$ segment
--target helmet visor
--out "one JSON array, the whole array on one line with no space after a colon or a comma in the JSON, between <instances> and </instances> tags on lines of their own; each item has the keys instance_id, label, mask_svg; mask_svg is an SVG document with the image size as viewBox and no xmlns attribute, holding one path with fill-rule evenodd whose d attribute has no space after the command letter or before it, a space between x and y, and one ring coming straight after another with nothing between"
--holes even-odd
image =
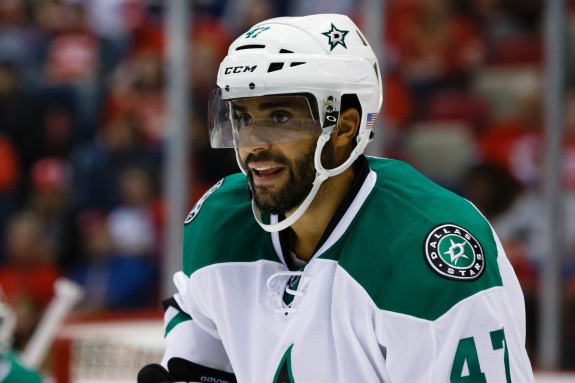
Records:
<instances>
[{"instance_id":1,"label":"helmet visor","mask_svg":"<svg viewBox=\"0 0 575 383\"><path fill-rule=\"evenodd\" d=\"M208 109L208 124L211 147L216 148L252 147L262 145L278 144L318 138L322 132L320 122L314 117L308 96L299 94L285 94L238 98L230 100L222 100L220 88L211 92Z\"/></svg>"}]
</instances>

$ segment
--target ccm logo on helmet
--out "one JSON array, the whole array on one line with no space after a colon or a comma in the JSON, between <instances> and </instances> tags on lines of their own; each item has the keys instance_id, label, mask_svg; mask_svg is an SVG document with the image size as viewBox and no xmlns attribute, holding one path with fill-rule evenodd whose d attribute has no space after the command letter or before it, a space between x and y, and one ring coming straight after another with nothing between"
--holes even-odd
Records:
<instances>
[{"instance_id":1,"label":"ccm logo on helmet","mask_svg":"<svg viewBox=\"0 0 575 383\"><path fill-rule=\"evenodd\" d=\"M254 71L257 67L257 65L253 65L255 66L240 66L230 67L226 67L224 73L227 74L237 73L254 72Z\"/></svg>"}]
</instances>

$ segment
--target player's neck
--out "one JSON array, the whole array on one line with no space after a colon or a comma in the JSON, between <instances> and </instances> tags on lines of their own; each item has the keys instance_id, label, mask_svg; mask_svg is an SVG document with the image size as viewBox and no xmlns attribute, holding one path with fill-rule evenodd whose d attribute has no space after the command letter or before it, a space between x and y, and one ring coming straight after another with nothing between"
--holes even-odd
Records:
<instances>
[{"instance_id":1,"label":"player's neck","mask_svg":"<svg viewBox=\"0 0 575 383\"><path fill-rule=\"evenodd\" d=\"M291 227L293 231L291 247L291 251L295 253L300 260L309 261L313 255L317 245L332 218L347 192L354 178L354 171L352 166L339 175L332 177L325 181L311 205L306 211Z\"/></svg>"}]
</instances>

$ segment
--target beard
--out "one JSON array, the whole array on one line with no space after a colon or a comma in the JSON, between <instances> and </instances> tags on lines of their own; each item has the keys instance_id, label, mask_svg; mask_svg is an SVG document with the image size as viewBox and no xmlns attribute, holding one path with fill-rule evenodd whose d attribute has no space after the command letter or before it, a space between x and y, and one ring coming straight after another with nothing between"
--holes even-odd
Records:
<instances>
[{"instance_id":1,"label":"beard","mask_svg":"<svg viewBox=\"0 0 575 383\"><path fill-rule=\"evenodd\" d=\"M255 205L263 212L270 214L284 215L301 204L310 192L312 188L316 175L316 171L314 163L315 145L311 145L308 150L304 152L293 160L289 160L288 158L280 154L267 151L257 153L259 154L250 153L244 161L244 166L247 170L247 163L254 161L272 161L277 163L283 165L288 173L288 179L287 184L277 190L277 187L265 185L255 185L253 179L253 174L250 170L247 174ZM321 155L321 160L324 167L329 168L335 167L335 156L333 147L329 141L324 148Z\"/></svg>"}]
</instances>

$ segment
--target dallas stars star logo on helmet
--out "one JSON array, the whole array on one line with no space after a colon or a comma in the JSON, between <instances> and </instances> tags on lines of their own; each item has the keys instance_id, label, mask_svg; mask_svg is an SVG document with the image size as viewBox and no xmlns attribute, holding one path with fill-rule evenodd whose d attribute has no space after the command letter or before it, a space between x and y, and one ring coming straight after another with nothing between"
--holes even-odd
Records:
<instances>
[{"instance_id":1,"label":"dallas stars star logo on helmet","mask_svg":"<svg viewBox=\"0 0 575 383\"><path fill-rule=\"evenodd\" d=\"M483 250L480 244L474 236L466 230L456 225L450 224L443 224L432 229L426 238L424 247L425 253L425 260L430 268L442 277L453 280L468 281L475 280L481 276L485 268L485 260Z\"/></svg>"},{"instance_id":2,"label":"dallas stars star logo on helmet","mask_svg":"<svg viewBox=\"0 0 575 383\"><path fill-rule=\"evenodd\" d=\"M340 45L347 49L345 41L345 37L350 32L346 30L340 30L335 27L332 22L330 30L326 32L322 32L322 34L328 37L330 46L330 52L338 45Z\"/></svg>"}]
</instances>

